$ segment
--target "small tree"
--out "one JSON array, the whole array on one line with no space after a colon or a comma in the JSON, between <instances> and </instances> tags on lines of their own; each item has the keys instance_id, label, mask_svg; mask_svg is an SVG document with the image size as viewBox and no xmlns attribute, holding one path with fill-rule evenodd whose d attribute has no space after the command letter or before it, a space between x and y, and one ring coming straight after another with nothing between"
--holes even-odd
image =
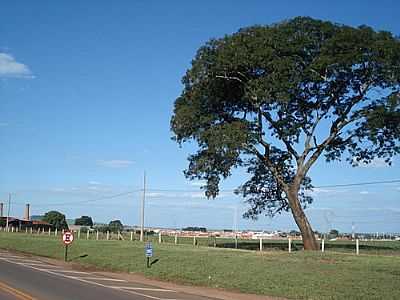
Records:
<instances>
[{"instance_id":1,"label":"small tree","mask_svg":"<svg viewBox=\"0 0 400 300\"><path fill-rule=\"evenodd\" d=\"M339 231L335 229L331 229L333 230L330 230L329 235L331 238L337 238L339 235Z\"/></svg>"},{"instance_id":2,"label":"small tree","mask_svg":"<svg viewBox=\"0 0 400 300\"><path fill-rule=\"evenodd\" d=\"M189 157L189 166L184 174L190 179L202 179L206 181L204 188L206 196L212 198L218 196L220 180L230 176L233 168L244 167L250 176L236 191L246 199L250 207L245 217L254 218L263 213L270 216L289 210L301 232L305 250L317 250L319 246L304 210L313 200L305 191L312 188L308 172L318 159L324 158L327 162L344 158L353 165L372 162L376 158L381 158L390 164L392 156L400 152L400 40L388 32L377 32L366 26L355 28L302 17L270 26L256 26L243 29L233 35L211 40L199 49L191 67L183 78L184 90L176 100L171 125L175 140L180 144L193 139L198 146L198 151Z\"/></svg>"},{"instance_id":3,"label":"small tree","mask_svg":"<svg viewBox=\"0 0 400 300\"><path fill-rule=\"evenodd\" d=\"M82 216L79 218L75 219L75 225L87 226L91 227L93 226L93 222L91 217L87 216Z\"/></svg>"},{"instance_id":4,"label":"small tree","mask_svg":"<svg viewBox=\"0 0 400 300\"><path fill-rule=\"evenodd\" d=\"M123 230L123 225L121 221L119 220L113 220L112 222L111 220L108 226L109 230L114 233L119 232Z\"/></svg>"},{"instance_id":5,"label":"small tree","mask_svg":"<svg viewBox=\"0 0 400 300\"><path fill-rule=\"evenodd\" d=\"M65 215L57 211L48 211L44 216L42 220L49 223L50 224L55 228L58 230L68 229L68 225L66 221Z\"/></svg>"},{"instance_id":6,"label":"small tree","mask_svg":"<svg viewBox=\"0 0 400 300\"><path fill-rule=\"evenodd\" d=\"M97 225L95 228L95 230L98 230L99 232L106 233L107 231L111 231L110 230L108 225Z\"/></svg>"}]
</instances>

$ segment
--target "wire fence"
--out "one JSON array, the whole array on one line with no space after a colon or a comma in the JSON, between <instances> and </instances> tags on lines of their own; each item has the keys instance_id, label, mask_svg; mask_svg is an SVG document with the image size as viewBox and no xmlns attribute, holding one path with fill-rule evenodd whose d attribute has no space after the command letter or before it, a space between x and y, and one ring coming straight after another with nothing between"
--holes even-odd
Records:
<instances>
[{"instance_id":1,"label":"wire fence","mask_svg":"<svg viewBox=\"0 0 400 300\"><path fill-rule=\"evenodd\" d=\"M146 188L145 215L146 240L159 243L158 231L161 231L161 242L168 244L186 245L261 251L290 251L303 250L302 242L296 233L290 233L297 228L290 214L271 219L262 217L258 222L242 219L241 215L246 211L247 206L242 199L234 194L232 189L221 190L219 198L212 201L205 199L203 191L197 189L176 189ZM398 197L400 189L400 179L342 184L322 185L314 188L313 195L316 205L310 206L306 212L311 222L318 231L321 246L324 238L324 251L354 253L356 244L355 240L359 239L359 249L362 253L379 254L398 254L400 242L395 240L400 235L400 215L398 204ZM123 224L139 227L143 189L121 190L103 190L97 187L85 194L73 190L53 191L50 195L41 191L20 191L11 195L10 208L7 201L3 201L3 214L10 210L10 216L23 215L25 203L30 203L31 214L41 215L50 210L57 210L68 216L78 217L84 215L92 216L95 221L102 220L106 226L109 220L122 220ZM114 240L137 241L140 235L135 231L116 233L99 231L95 229L88 232L76 232L81 240ZM189 226L206 227L208 233L185 233L182 229ZM340 230L340 236L336 240L328 234L335 229ZM39 236L48 235L47 231L38 231L32 232ZM7 194L3 192L2 199L7 199ZM53 238L55 233L49 232ZM260 243L259 235L263 236Z\"/></svg>"},{"instance_id":2,"label":"wire fence","mask_svg":"<svg viewBox=\"0 0 400 300\"><path fill-rule=\"evenodd\" d=\"M145 231L143 243L150 242L154 244L181 246L222 248L263 252L274 251L294 252L303 250L303 245L302 240L297 237L266 238L250 239L222 237L211 234L188 232L165 233L161 232L157 233ZM330 239L319 239L320 251L326 253L360 254L367 255L381 255L400 256L400 240L392 239ZM96 230L74 230L74 234L76 242L116 241L135 243L140 243L140 232L135 230L131 231L111 232L112 231L103 232ZM0 227L0 234L14 235L26 238L44 238L57 239L61 242L63 231L41 228L34 229L32 228L19 229L18 227Z\"/></svg>"}]
</instances>

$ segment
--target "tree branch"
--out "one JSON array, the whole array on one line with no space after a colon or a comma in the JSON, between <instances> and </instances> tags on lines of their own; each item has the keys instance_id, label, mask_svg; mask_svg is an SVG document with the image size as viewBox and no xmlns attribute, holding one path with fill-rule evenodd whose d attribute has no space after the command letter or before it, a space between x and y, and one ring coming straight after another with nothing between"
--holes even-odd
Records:
<instances>
[{"instance_id":1,"label":"tree branch","mask_svg":"<svg viewBox=\"0 0 400 300\"><path fill-rule=\"evenodd\" d=\"M265 147L265 153L264 155L259 152L255 147L251 147L254 148L249 151L253 152L256 155L258 159L265 163L265 164L272 173L277 181L282 187L285 192L289 190L289 188L287 184L284 179L278 171L278 170L274 165L270 159L269 156L269 147L270 145L265 143L264 149Z\"/></svg>"},{"instance_id":2,"label":"tree branch","mask_svg":"<svg viewBox=\"0 0 400 300\"><path fill-rule=\"evenodd\" d=\"M310 168L315 162L326 147L339 135L341 130L346 126L351 123L355 121L359 116L354 116L346 120L347 116L351 111L354 106L362 100L365 95L366 91L368 90L369 84L364 84L362 88L359 89L359 95L352 97L352 98L348 105L339 117L332 123L329 136L319 145L315 146L316 150L309 159L304 165L304 166L299 168L296 174L296 178L299 175L302 179L307 173ZM311 148L309 151L313 150Z\"/></svg>"},{"instance_id":3,"label":"tree branch","mask_svg":"<svg viewBox=\"0 0 400 300\"><path fill-rule=\"evenodd\" d=\"M299 155L295 149L292 146L288 140L284 138L284 134L282 130L272 118L269 114L270 113L262 112L261 111L262 114L265 118L278 133L279 136L281 141L285 144L286 147L288 152L294 156L297 161L299 159Z\"/></svg>"}]
</instances>

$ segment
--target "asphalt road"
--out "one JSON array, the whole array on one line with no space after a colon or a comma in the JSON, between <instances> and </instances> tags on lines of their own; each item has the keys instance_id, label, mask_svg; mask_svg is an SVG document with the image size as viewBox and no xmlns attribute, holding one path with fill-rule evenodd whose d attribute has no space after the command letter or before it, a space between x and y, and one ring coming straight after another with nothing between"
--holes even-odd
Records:
<instances>
[{"instance_id":1,"label":"asphalt road","mask_svg":"<svg viewBox=\"0 0 400 300\"><path fill-rule=\"evenodd\" d=\"M212 300L212 298L208 298L195 295L184 294L176 291L142 284L115 278L102 276L97 273L78 271L41 261L37 258L27 257L17 255L4 251L0 251L0 300L98 300L102 299L113 300L147 300L151 299L156 300Z\"/></svg>"}]
</instances>

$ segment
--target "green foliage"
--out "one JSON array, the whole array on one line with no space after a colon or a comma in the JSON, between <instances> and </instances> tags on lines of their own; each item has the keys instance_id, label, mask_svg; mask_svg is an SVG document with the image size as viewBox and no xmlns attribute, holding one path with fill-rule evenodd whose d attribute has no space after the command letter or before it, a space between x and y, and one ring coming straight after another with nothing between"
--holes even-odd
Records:
<instances>
[{"instance_id":1,"label":"green foliage","mask_svg":"<svg viewBox=\"0 0 400 300\"><path fill-rule=\"evenodd\" d=\"M109 231L114 233L121 232L123 229L123 225L121 221L119 220L113 220L112 222L111 220L108 226L108 229Z\"/></svg>"},{"instance_id":2,"label":"green foliage","mask_svg":"<svg viewBox=\"0 0 400 300\"><path fill-rule=\"evenodd\" d=\"M207 229L204 227L186 227L181 230L183 231L194 231L203 232L207 232Z\"/></svg>"},{"instance_id":3,"label":"green foliage","mask_svg":"<svg viewBox=\"0 0 400 300\"><path fill-rule=\"evenodd\" d=\"M93 222L91 217L87 216L81 216L81 217L76 219L75 221L75 225L79 225L92 227L93 226Z\"/></svg>"},{"instance_id":4,"label":"green foliage","mask_svg":"<svg viewBox=\"0 0 400 300\"><path fill-rule=\"evenodd\" d=\"M335 229L331 229L333 230L330 230L329 235L331 238L335 238L339 236L339 231Z\"/></svg>"},{"instance_id":5,"label":"green foliage","mask_svg":"<svg viewBox=\"0 0 400 300\"><path fill-rule=\"evenodd\" d=\"M0 227L5 227L6 225L6 220L2 218L0 218Z\"/></svg>"},{"instance_id":6,"label":"green foliage","mask_svg":"<svg viewBox=\"0 0 400 300\"><path fill-rule=\"evenodd\" d=\"M86 232L90 229L88 227L84 226L80 227L81 234L82 233L88 233Z\"/></svg>"},{"instance_id":7,"label":"green foliage","mask_svg":"<svg viewBox=\"0 0 400 300\"><path fill-rule=\"evenodd\" d=\"M108 231L110 231L109 228L109 226L107 225L97 225L94 229L100 232L105 233Z\"/></svg>"},{"instance_id":8,"label":"green foliage","mask_svg":"<svg viewBox=\"0 0 400 300\"><path fill-rule=\"evenodd\" d=\"M375 31L366 25L356 28L303 17L299 17L278 24L245 28L219 39L212 39L198 50L191 67L183 78L184 89L181 95L176 99L171 123L174 139L180 144L189 141L196 141L199 150L189 157L189 165L184 174L190 179L202 179L206 181L205 196L214 197L218 194L220 180L229 177L234 168L245 167L251 178L236 190L245 198L250 207L245 216L255 218L260 214L265 213L272 216L285 210L297 210L294 216L299 219L304 215L301 210L313 200L305 194L305 190L312 188L311 179L307 177L309 169L321 156L327 161L346 159L350 164L369 163L376 157L383 158L390 164L391 158L400 152L400 41L389 32Z\"/></svg>"},{"instance_id":9,"label":"green foliage","mask_svg":"<svg viewBox=\"0 0 400 300\"><path fill-rule=\"evenodd\" d=\"M65 215L57 211L48 211L44 216L42 220L49 223L50 224L55 228L59 230L66 229L68 229L68 226L65 217Z\"/></svg>"}]
</instances>

